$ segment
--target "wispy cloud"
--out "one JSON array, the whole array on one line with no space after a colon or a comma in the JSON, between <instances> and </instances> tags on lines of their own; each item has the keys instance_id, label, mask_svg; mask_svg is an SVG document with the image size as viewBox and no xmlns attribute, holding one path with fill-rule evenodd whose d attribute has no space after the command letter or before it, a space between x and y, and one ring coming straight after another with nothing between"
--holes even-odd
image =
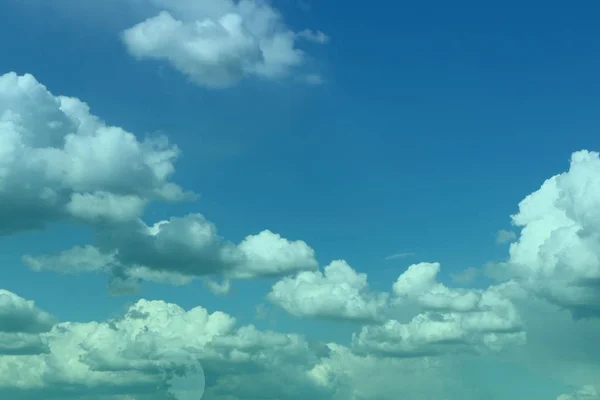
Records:
<instances>
[{"instance_id":1,"label":"wispy cloud","mask_svg":"<svg viewBox=\"0 0 600 400\"><path fill-rule=\"evenodd\" d=\"M385 260L393 260L405 258L410 257L415 255L415 253L413 252L399 252L401 253L396 253L385 257Z\"/></svg>"},{"instance_id":2,"label":"wispy cloud","mask_svg":"<svg viewBox=\"0 0 600 400\"><path fill-rule=\"evenodd\" d=\"M464 270L454 273L451 273L450 275L453 281L457 283L470 283L473 281L479 276L481 271L477 268L473 267L469 267Z\"/></svg>"},{"instance_id":3,"label":"wispy cloud","mask_svg":"<svg viewBox=\"0 0 600 400\"><path fill-rule=\"evenodd\" d=\"M501 244L503 244L514 241L517 237L516 233L512 231L501 229L496 233L496 243Z\"/></svg>"}]
</instances>

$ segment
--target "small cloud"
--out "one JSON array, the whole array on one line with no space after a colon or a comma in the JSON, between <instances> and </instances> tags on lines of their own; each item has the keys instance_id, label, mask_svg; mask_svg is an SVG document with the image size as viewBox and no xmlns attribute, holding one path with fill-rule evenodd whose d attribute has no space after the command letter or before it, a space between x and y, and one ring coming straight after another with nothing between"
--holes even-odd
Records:
<instances>
[{"instance_id":1,"label":"small cloud","mask_svg":"<svg viewBox=\"0 0 600 400\"><path fill-rule=\"evenodd\" d=\"M453 281L457 283L465 284L466 283L471 283L479 275L481 271L474 267L470 267L456 273L451 273L450 275Z\"/></svg>"},{"instance_id":2,"label":"small cloud","mask_svg":"<svg viewBox=\"0 0 600 400\"><path fill-rule=\"evenodd\" d=\"M304 82L311 85L320 85L325 83L324 79L321 75L317 74L309 74L304 76Z\"/></svg>"},{"instance_id":3,"label":"small cloud","mask_svg":"<svg viewBox=\"0 0 600 400\"><path fill-rule=\"evenodd\" d=\"M264 304L258 304L255 309L256 313L256 318L260 320L264 320L268 319L270 311L268 307Z\"/></svg>"},{"instance_id":4,"label":"small cloud","mask_svg":"<svg viewBox=\"0 0 600 400\"><path fill-rule=\"evenodd\" d=\"M390 255L386 257L385 256L385 260L394 260L409 257L416 255L412 252L400 252L402 253L398 253Z\"/></svg>"},{"instance_id":5,"label":"small cloud","mask_svg":"<svg viewBox=\"0 0 600 400\"><path fill-rule=\"evenodd\" d=\"M496 243L501 244L509 243L510 242L514 241L517 237L516 233L512 231L501 229L496 233Z\"/></svg>"},{"instance_id":6,"label":"small cloud","mask_svg":"<svg viewBox=\"0 0 600 400\"><path fill-rule=\"evenodd\" d=\"M206 279L204 282L205 286L214 294L219 296L228 295L231 291L231 286L229 280L224 280L220 283L211 279Z\"/></svg>"},{"instance_id":7,"label":"small cloud","mask_svg":"<svg viewBox=\"0 0 600 400\"><path fill-rule=\"evenodd\" d=\"M303 30L297 33L297 37L310 41L314 43L322 44L326 44L330 41L330 37L326 34L319 30L315 31L308 29Z\"/></svg>"}]
</instances>

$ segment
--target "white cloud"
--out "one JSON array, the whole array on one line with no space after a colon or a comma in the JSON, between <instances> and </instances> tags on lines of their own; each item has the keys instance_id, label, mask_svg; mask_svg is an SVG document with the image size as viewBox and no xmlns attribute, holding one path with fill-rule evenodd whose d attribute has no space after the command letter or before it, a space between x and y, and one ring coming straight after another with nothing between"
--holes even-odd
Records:
<instances>
[{"instance_id":1,"label":"white cloud","mask_svg":"<svg viewBox=\"0 0 600 400\"><path fill-rule=\"evenodd\" d=\"M305 29L305 30L298 32L297 35L298 37L312 42L321 44L325 44L329 43L330 39L330 37L323 32L321 31L314 31L309 29Z\"/></svg>"},{"instance_id":2,"label":"white cloud","mask_svg":"<svg viewBox=\"0 0 600 400\"><path fill-rule=\"evenodd\" d=\"M510 344L525 344L526 337L520 315L512 302L493 286L485 290L471 289L452 289L436 281L440 267L439 263L418 263L410 266L393 284L393 292L397 297L391 301L397 305L416 305L423 311L405 324L393 318L381 325L366 326L353 338L353 344L357 351L401 357L412 357L422 355L435 355L447 353L498 351Z\"/></svg>"},{"instance_id":3,"label":"white cloud","mask_svg":"<svg viewBox=\"0 0 600 400\"><path fill-rule=\"evenodd\" d=\"M210 381L208 391L234 396L243 394L246 389L227 385L250 373L250 379L244 381L250 388L253 373L260 371L295 379L310 385L308 378L303 378L317 359L309 344L300 335L262 331L251 325L236 327L236 319L222 312L210 313L201 306L185 311L176 305L158 301L139 300L120 318L103 322L59 322L41 336L47 343L47 351L20 355L0 355L0 394L19 392L34 396L44 391L48 398L71 396L82 398L96 394L101 399L103 394L142 396L150 391L164 395L175 382L182 391L181 378L173 383L173 373L198 362L210 376L219 375L219 382ZM0 349L17 344L18 336L8 345L6 336L0 335ZM195 380L201 377L197 372L195 377L187 378L193 389L201 389ZM278 389L272 385L262 389L266 392ZM177 400L185 400L190 397L178 397ZM12 293L10 298L21 299Z\"/></svg>"},{"instance_id":4,"label":"white cloud","mask_svg":"<svg viewBox=\"0 0 600 400\"><path fill-rule=\"evenodd\" d=\"M151 138L140 141L131 133L121 128L108 125L91 113L87 105L76 98L53 95L31 75L19 76L13 72L0 76L0 201L3 205L0 210L0 234L8 234L22 230L43 228L49 222L68 218L88 223L132 220L139 217L146 203L154 199L177 200L185 197L181 189L168 181L174 170L173 163L178 154L178 149L168 143L166 137Z\"/></svg>"},{"instance_id":5,"label":"white cloud","mask_svg":"<svg viewBox=\"0 0 600 400\"><path fill-rule=\"evenodd\" d=\"M306 30L296 33L286 26L280 13L266 2L259 0L206 0L201 2L190 0L155 0L151 2L161 11L155 16L149 18L124 31L122 36L129 53L139 59L153 59L166 61L197 84L209 87L218 88L230 86L249 76L268 79L279 79L289 75L304 64L306 56L296 45L298 38L325 44L329 39L323 32Z\"/></svg>"},{"instance_id":6,"label":"white cloud","mask_svg":"<svg viewBox=\"0 0 600 400\"><path fill-rule=\"evenodd\" d=\"M267 230L234 243L219 236L215 226L201 215L193 214L148 225L139 220L145 204L155 199L174 200L184 197L182 190L168 181L178 152L164 140L138 141L132 134L99 121L80 100L53 96L29 75L6 74L0 78L0 191L2 234L40 227L55 220L70 219L91 224L98 240L95 246L76 247L53 256L27 256L23 259L32 269L62 272L108 272L112 293L133 292L143 280L182 285L200 277L213 292L227 293L232 279L284 276L270 291L269 300L295 316L368 322L344 346L333 342L324 347L296 333L264 331L252 325L238 327L233 316L196 307L188 311L167 302L139 300L119 319L95 322L60 322L33 303L5 290L0 290L0 397L18 400L78 398L85 400L163 400L175 367L190 367L189 361L200 361L207 375L206 399L233 400L252 398L362 400L371 399L489 398L495 391L480 391L482 374L468 373L500 360L524 367L562 388L543 396L555 398L567 384L582 388L557 400L596 399L600 373L597 345L598 318L573 322L566 311L558 311L546 301L582 316L600 316L600 159L597 153L574 152L570 170L547 181L521 203L513 221L521 231L510 246L510 259L496 268L501 269L508 282L485 288L456 288L438 281L439 263L412 264L392 285L392 294L370 292L366 275L337 260L319 272L314 250L301 240L291 241ZM203 8L210 2L188 5ZM496 382L496 390L506 385Z\"/></svg>"},{"instance_id":7,"label":"white cloud","mask_svg":"<svg viewBox=\"0 0 600 400\"><path fill-rule=\"evenodd\" d=\"M512 326L511 321L503 319L496 314L483 312L477 314L471 313L437 313L429 312L418 315L407 323L402 323L396 320L390 320L382 325L365 326L354 336L353 345L355 350L361 353L375 354L399 357L433 356L451 353L484 353L488 351L499 351L508 345L521 345L525 343L525 334L520 326Z\"/></svg>"},{"instance_id":8,"label":"white cloud","mask_svg":"<svg viewBox=\"0 0 600 400\"><path fill-rule=\"evenodd\" d=\"M0 356L11 355L15 356L24 355L41 354L49 351L46 343L42 337L38 334L22 333L12 333L0 332Z\"/></svg>"},{"instance_id":9,"label":"white cloud","mask_svg":"<svg viewBox=\"0 0 600 400\"><path fill-rule=\"evenodd\" d=\"M576 317L600 316L600 159L598 153L585 151L573 152L569 170L545 181L540 189L529 195L519 204L519 212L512 216L513 223L521 229L520 237L510 245L510 257L508 262L496 267L502 275L518 279L523 286L561 307L571 310Z\"/></svg>"},{"instance_id":10,"label":"white cloud","mask_svg":"<svg viewBox=\"0 0 600 400\"><path fill-rule=\"evenodd\" d=\"M220 237L214 225L199 214L191 214L184 217L176 217L148 226L141 222L126 224L115 224L98 231L97 235L103 251L91 246L70 249L57 255L25 256L22 261L35 270L52 270L68 273L87 271L109 272L118 275L115 285L135 285L140 281L149 281L180 285L187 284L197 277L219 276L228 279L247 279L259 277L275 277L318 268L314 250L303 241L290 241L268 230L247 237L236 245ZM206 281L210 290L223 294L230 289L228 281L222 286L212 281Z\"/></svg>"},{"instance_id":11,"label":"white cloud","mask_svg":"<svg viewBox=\"0 0 600 400\"><path fill-rule=\"evenodd\" d=\"M393 291L398 297L399 301L411 301L429 311L474 312L493 309L499 307L503 308L502 315L511 315L516 320L516 310L514 306L508 299L503 297L493 286L486 290L449 288L441 283L437 282L437 276L440 270L440 263L420 263L411 265L404 273L400 275L393 285Z\"/></svg>"},{"instance_id":12,"label":"white cloud","mask_svg":"<svg viewBox=\"0 0 600 400\"><path fill-rule=\"evenodd\" d=\"M411 252L402 252L393 254L390 255L385 257L385 260L395 260L410 257L415 255L415 253Z\"/></svg>"},{"instance_id":13,"label":"white cloud","mask_svg":"<svg viewBox=\"0 0 600 400\"><path fill-rule=\"evenodd\" d=\"M447 353L499 351L509 344L523 344L526 340L523 323L516 307L499 288L491 287L485 290L475 289L451 289L436 281L440 266L438 263L421 263L412 265L392 284L395 297L388 301L388 293L371 293L368 289L366 274L359 274L343 261L334 261L321 272L303 272L294 277L285 278L275 284L268 296L269 300L294 316L348 320L377 321L383 323L365 326L353 338L353 349L358 352L399 357L413 357L421 355L437 355ZM416 306L420 312L406 323L402 323L395 319L385 318L401 309L411 310Z\"/></svg>"},{"instance_id":14,"label":"white cloud","mask_svg":"<svg viewBox=\"0 0 600 400\"><path fill-rule=\"evenodd\" d=\"M51 270L56 272L65 273L93 272L100 271L109 271L115 260L115 253L110 253L104 254L95 247L87 245L82 247L78 246L68 250L63 251L56 255L50 256L46 255L35 257L24 255L23 260L26 265L34 271Z\"/></svg>"},{"instance_id":15,"label":"white cloud","mask_svg":"<svg viewBox=\"0 0 600 400\"><path fill-rule=\"evenodd\" d=\"M26 300L4 289L0 289L0 332L7 333L40 333L49 331L56 320L51 315L37 307L34 302Z\"/></svg>"},{"instance_id":16,"label":"white cloud","mask_svg":"<svg viewBox=\"0 0 600 400\"><path fill-rule=\"evenodd\" d=\"M8 355L16 356L23 355L44 353L48 350L47 345L41 334L50 331L56 321L53 316L37 307L34 302L22 298L13 293L0 288L0 357Z\"/></svg>"},{"instance_id":17,"label":"white cloud","mask_svg":"<svg viewBox=\"0 0 600 400\"><path fill-rule=\"evenodd\" d=\"M381 317L380 313L387 307L387 294L381 294L374 295L368 292L367 274L358 273L342 260L337 260L325 267L323 272L317 271L300 273L293 277L284 278L275 284L268 296L269 300L293 315L301 317L312 317L355 320L375 320Z\"/></svg>"}]
</instances>

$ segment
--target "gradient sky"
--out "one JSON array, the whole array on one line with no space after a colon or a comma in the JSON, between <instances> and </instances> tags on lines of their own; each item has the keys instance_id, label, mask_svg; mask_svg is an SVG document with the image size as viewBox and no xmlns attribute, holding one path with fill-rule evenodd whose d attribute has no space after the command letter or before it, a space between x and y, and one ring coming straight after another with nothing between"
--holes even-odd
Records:
<instances>
[{"instance_id":1,"label":"gradient sky","mask_svg":"<svg viewBox=\"0 0 600 400\"><path fill-rule=\"evenodd\" d=\"M230 293L218 295L208 290L207 274L197 273L191 283L179 286L143 278L137 290L120 296L108 295L106 270L70 273L50 257L77 246L94 245L124 250L109 229L132 235L129 225L91 223L63 211L39 231L21 227L0 236L2 266L0 288L34 303L64 323L99 321L118 318L140 299L159 300L189 309L199 306L235 316L239 325L254 324L258 329L303 335L310 343L336 343L349 349L346 357L371 357L361 372L335 371L347 378L323 388L323 399L597 399L600 388L600 348L597 344L600 310L600 221L595 210L600 203L600 170L598 156L600 72L600 6L567 7L564 2L545 2L543 7L506 2L493 8L469 1L404 5L389 1L370 4L275 0L266 5L257 0L246 1L277 12L277 30L324 32L330 40L298 35L293 45L305 51L302 61L282 72L247 72L252 59L237 47L227 47L209 35L201 43L208 55L200 59L181 43L183 36L174 35L160 46L122 33L165 10L186 23L212 19L228 0L175 0L168 6L161 0L46 0L0 1L0 73L30 74L54 96L77 97L108 125L121 127L141 140L147 135L164 135L182 151L168 180L200 196L194 201L170 202L150 197L141 217L146 225L199 212L216 225L220 236L235 244L266 229L314 249L319 271L338 258L368 277L367 302L386 291L411 264L440 262L439 281L449 299L456 287L479 293L496 290L518 309L523 326L510 332L527 333L526 343L508 343L498 350L469 330L460 339L457 349L473 345L476 352L430 350L430 339L401 339L412 346L410 358L352 342L352 333L379 323L352 320L350 311L306 311L296 315L268 294L277 282L316 272L299 261L283 274L231 280ZM375 314L406 324L415 312L458 315L465 330L464 314L455 303L434 310L421 298L397 290ZM427 361L449 374L434 384L426 380L443 373L422 372L422 386L402 384L403 367ZM109 400L155 399L124 385L105 395L90 384L77 398ZM207 400L260 399L259 394L230 386L208 380ZM247 68L234 81L217 87L203 73L216 65L219 71ZM0 114L16 110L21 100L0 84ZM39 393L30 388L16 389L0 378L0 390L27 399ZM238 9L247 36L259 43L262 37L242 9ZM32 209L7 207L1 218L32 218ZM0 207L20 197L16 188L9 194L0 177ZM7 167L23 185L39 182L11 164ZM553 189L541 190L545 180L564 172L553 201ZM37 271L21 258L52 260ZM379 384L358 384L354 381L369 374L380 378ZM32 129L32 135L44 135L32 111ZM179 271L177 254L163 272ZM26 93L32 101L22 108L35 111L38 98ZM268 398L296 399L285 390ZM209 4L192 11L181 11L195 3ZM518 205L530 193L538 193L530 203ZM393 296L408 296L405 304L394 303ZM467 269L473 279L456 278ZM208 278L229 279L218 271ZM479 305L476 312L486 313L490 306ZM133 266L120 259L124 272ZM0 300L0 334L4 315ZM281 286L284 298L292 286ZM353 307L350 297L340 303ZM203 363L208 377L211 363ZM57 337L55 325L48 337Z\"/></svg>"}]
</instances>

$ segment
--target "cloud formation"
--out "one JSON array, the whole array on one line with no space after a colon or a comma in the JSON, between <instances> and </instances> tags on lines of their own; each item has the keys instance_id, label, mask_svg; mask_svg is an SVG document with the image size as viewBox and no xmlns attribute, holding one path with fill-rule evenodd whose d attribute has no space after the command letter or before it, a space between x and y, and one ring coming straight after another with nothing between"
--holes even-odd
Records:
<instances>
[{"instance_id":1,"label":"cloud formation","mask_svg":"<svg viewBox=\"0 0 600 400\"><path fill-rule=\"evenodd\" d=\"M271 302L281 307L289 313L298 317L311 317L365 321L378 319L387 305L387 294L372 294L368 292L367 274L358 273L342 260L336 260L324 268L324 271L304 272L298 274L294 277L288 277L281 280L273 286L268 298Z\"/></svg>"},{"instance_id":2,"label":"cloud formation","mask_svg":"<svg viewBox=\"0 0 600 400\"><path fill-rule=\"evenodd\" d=\"M199 362L208 375L209 384L208 392L223 391L222 387L229 387L228 396L245 395L229 383L241 380L251 388L252 375L259 371L291 376L302 383L302 368L308 368L317 361L317 355L302 336L259 330L252 325L237 327L235 318L220 311L211 313L201 307L185 310L176 305L158 301L138 300L120 318L99 322L76 323L72 322L58 322L38 335L47 343L47 349L20 354L0 353L0 394L40 395L43 391L51 399L73 396L78 397L96 395L107 400L111 396L159 396L185 392L181 379L176 379L182 368L189 368L191 361ZM33 319L46 318L42 311L37 310L32 314L32 303L4 290L1 295L12 300L0 302L0 315L5 319ZM5 348L5 338L0 334L0 349ZM12 344L19 344L20 337L14 336ZM176 400L185 400L191 397L181 397ZM304 383L311 384L307 377ZM217 383L213 376L219 376ZM243 378L249 372L251 376Z\"/></svg>"},{"instance_id":3,"label":"cloud formation","mask_svg":"<svg viewBox=\"0 0 600 400\"><path fill-rule=\"evenodd\" d=\"M0 288L0 356L10 355L14 356L43 353L48 350L47 346L41 334L50 331L56 321L54 317L37 307L34 302L25 299L13 293Z\"/></svg>"},{"instance_id":4,"label":"cloud formation","mask_svg":"<svg viewBox=\"0 0 600 400\"><path fill-rule=\"evenodd\" d=\"M152 223L144 222L143 210L149 202L185 200L187 194L170 180L178 150L164 138L143 140L92 115L81 100L53 95L31 76L11 74L0 76L0 198L3 235L40 228L54 221L74 221L92 228L96 242L54 254L24 256L23 261L34 271L50 270L63 273L104 272L110 276L111 293L132 293L143 280L182 286L201 277L212 292L226 293L235 279L277 278L266 298L303 324L353 322L346 338L328 341L294 332L273 331L251 324L239 325L233 315L196 305L188 310L167 301L139 299L117 318L100 321L60 321L33 303L7 290L0 290L0 397L21 400L78 398L84 400L159 400L175 390L185 392L181 376L199 362L206 381L205 399L232 400L258 398L336 400L461 398L470 399L490 398L501 386L484 382L476 372L494 363L531 369L534 374L561 378L561 390L550 391L552 399L567 400L598 398L597 318L600 314L600 239L600 156L585 150L573 154L569 171L551 178L521 202L512 220L519 233L512 240L507 260L494 266L503 281L486 287L456 287L440 278L440 263L413 263L382 292L371 289L366 275L339 259L320 269L315 250L302 240L289 240L267 229L234 243L220 236L215 225L197 212ZM588 319L576 323L567 314ZM566 386L581 388L564 395Z\"/></svg>"},{"instance_id":5,"label":"cloud formation","mask_svg":"<svg viewBox=\"0 0 600 400\"><path fill-rule=\"evenodd\" d=\"M569 171L554 176L545 181L539 189L523 199L519 205L519 212L512 216L513 224L521 229L517 240L511 244L509 261L498 266L504 276L519 280L522 286L560 307L570 310L577 317L600 316L600 158L598 152L583 151L572 153Z\"/></svg>"},{"instance_id":6,"label":"cloud formation","mask_svg":"<svg viewBox=\"0 0 600 400\"><path fill-rule=\"evenodd\" d=\"M123 279L133 284L139 281L151 281L180 285L189 283L193 278L214 276L232 279L285 276L299 271L314 270L318 267L314 250L303 241L290 241L268 230L248 236L237 245L225 240L218 235L215 225L208 221L200 214L190 214L183 217L175 217L149 226L140 221L134 223L105 226L97 232L100 248L90 246L73 248L57 255L25 256L22 260L34 270L52 270L65 273L100 271L119 275ZM210 285L217 292L227 289L229 285L217 287L213 281Z\"/></svg>"},{"instance_id":7,"label":"cloud formation","mask_svg":"<svg viewBox=\"0 0 600 400\"><path fill-rule=\"evenodd\" d=\"M130 54L140 60L151 59L164 61L199 85L214 88L230 87L247 76L271 80L287 77L304 64L307 57L304 51L297 47L298 39L324 44L328 42L329 37L320 31L305 30L295 33L284 23L282 15L270 4L261 0L206 0L201 2L190 0L153 0L152 4L161 12L125 30L121 36Z\"/></svg>"},{"instance_id":8,"label":"cloud formation","mask_svg":"<svg viewBox=\"0 0 600 400\"><path fill-rule=\"evenodd\" d=\"M9 73L0 76L0 202L2 206L0 210L0 236L25 230L40 229L50 222L61 220L71 220L91 224L131 221L141 216L146 204L153 200L175 201L184 199L186 195L181 188L169 180L174 171L174 163L180 151L164 137L149 138L140 141L131 133L119 127L109 125L91 113L87 105L77 98L53 95L32 76Z\"/></svg>"}]
</instances>

